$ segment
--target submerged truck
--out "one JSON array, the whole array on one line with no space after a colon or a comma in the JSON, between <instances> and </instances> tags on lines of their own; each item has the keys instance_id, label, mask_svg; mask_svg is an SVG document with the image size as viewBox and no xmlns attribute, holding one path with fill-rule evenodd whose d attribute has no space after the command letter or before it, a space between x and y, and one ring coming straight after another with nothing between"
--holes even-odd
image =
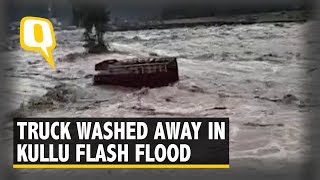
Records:
<instances>
[{"instance_id":1,"label":"submerged truck","mask_svg":"<svg viewBox=\"0 0 320 180\"><path fill-rule=\"evenodd\" d=\"M157 87L166 86L179 80L177 59L174 57L152 57L150 58L137 58L121 60L114 59L106 60L102 62L95 65L95 70L99 72L94 76L94 84L97 85L107 84L108 85L117 85L129 87Z\"/></svg>"}]
</instances>

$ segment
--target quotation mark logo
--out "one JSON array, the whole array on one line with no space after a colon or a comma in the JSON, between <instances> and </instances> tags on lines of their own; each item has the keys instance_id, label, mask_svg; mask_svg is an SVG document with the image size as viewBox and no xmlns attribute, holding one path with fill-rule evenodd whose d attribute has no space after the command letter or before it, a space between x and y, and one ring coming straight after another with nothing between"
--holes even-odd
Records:
<instances>
[{"instance_id":1,"label":"quotation mark logo","mask_svg":"<svg viewBox=\"0 0 320 180\"><path fill-rule=\"evenodd\" d=\"M43 18L35 17L29 17L29 16L23 18L20 23L20 42L21 46L24 50L31 51L35 51L40 53L45 59L48 62L52 69L56 70L56 69L52 54L52 50L56 47L56 43L54 31L52 23L47 19Z\"/></svg>"}]
</instances>

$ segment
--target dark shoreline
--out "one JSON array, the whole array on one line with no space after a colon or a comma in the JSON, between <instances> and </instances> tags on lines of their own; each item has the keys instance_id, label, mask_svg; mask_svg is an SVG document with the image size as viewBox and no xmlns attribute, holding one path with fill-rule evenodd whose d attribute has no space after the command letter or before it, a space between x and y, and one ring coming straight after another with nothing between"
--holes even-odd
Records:
<instances>
[{"instance_id":1,"label":"dark shoreline","mask_svg":"<svg viewBox=\"0 0 320 180\"><path fill-rule=\"evenodd\" d=\"M298 22L302 23L308 21L308 16L306 11L284 11L280 12L271 12L252 14L225 16L206 17L196 18L178 19L159 21L155 21L143 23L126 23L118 25L113 25L108 31L129 31L139 30L162 29L167 29L187 27L204 26L210 26L233 25L244 25L262 23L283 23Z\"/></svg>"},{"instance_id":2,"label":"dark shoreline","mask_svg":"<svg viewBox=\"0 0 320 180\"><path fill-rule=\"evenodd\" d=\"M153 29L169 29L189 27L204 26L211 26L234 25L244 25L270 23L293 23L291 22L300 23L304 23L309 19L309 15L308 11L300 10L298 11L289 11L267 12L251 14L232 15L192 18L179 19L163 20L143 21L132 23L134 22L117 22L112 24L108 27L107 31L111 32L122 31L152 30ZM8 27L7 34L9 37L13 35L19 35L19 22L12 22ZM54 24L55 31L66 30L74 30L78 28L75 26L61 26ZM0 44L0 50L1 48L1 42Z\"/></svg>"}]
</instances>

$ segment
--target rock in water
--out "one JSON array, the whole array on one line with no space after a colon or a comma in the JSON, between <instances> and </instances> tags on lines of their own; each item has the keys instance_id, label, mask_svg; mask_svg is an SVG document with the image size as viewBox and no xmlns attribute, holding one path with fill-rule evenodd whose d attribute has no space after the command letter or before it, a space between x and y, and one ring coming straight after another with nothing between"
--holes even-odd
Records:
<instances>
[{"instance_id":1,"label":"rock in water","mask_svg":"<svg viewBox=\"0 0 320 180\"><path fill-rule=\"evenodd\" d=\"M166 86L179 80L178 69L177 61L175 57L154 57L150 58L138 58L130 59L119 61L115 59L104 61L95 65L95 70L100 72L94 76L94 84L98 85L101 84L117 85L131 87L157 87Z\"/></svg>"},{"instance_id":2,"label":"rock in water","mask_svg":"<svg viewBox=\"0 0 320 180\"><path fill-rule=\"evenodd\" d=\"M87 49L88 53L93 54L108 53L109 51L108 45L107 47L105 44L95 44L95 42L90 42L86 44L83 46Z\"/></svg>"}]
</instances>

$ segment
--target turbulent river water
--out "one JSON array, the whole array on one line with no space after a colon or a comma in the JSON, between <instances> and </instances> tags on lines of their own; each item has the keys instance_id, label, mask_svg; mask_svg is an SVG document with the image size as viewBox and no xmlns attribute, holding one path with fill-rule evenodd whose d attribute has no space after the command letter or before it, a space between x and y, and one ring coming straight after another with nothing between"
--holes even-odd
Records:
<instances>
[{"instance_id":1,"label":"turbulent river water","mask_svg":"<svg viewBox=\"0 0 320 180\"><path fill-rule=\"evenodd\" d=\"M58 71L54 73L38 53L27 52L17 47L8 53L11 63L5 69L7 81L12 88L5 101L21 116L44 117L219 117L230 117L230 155L231 163L241 159L276 160L275 166L285 166L286 163L300 160L306 150L305 143L304 117L308 111L308 95L303 89L304 83L313 71L305 65L304 49L306 24L296 23L273 24L262 24L226 26L221 26L168 29L162 30L148 30L106 33L105 40L109 42L113 52L108 54L90 55L84 54L85 50L82 46L82 30L56 31L57 47L53 53ZM149 55L168 56L176 56L178 60L180 81L168 87L135 89L111 86L93 86L94 65L103 60L114 58L144 57ZM12 41L18 41L16 37L12 37Z\"/></svg>"}]
</instances>

